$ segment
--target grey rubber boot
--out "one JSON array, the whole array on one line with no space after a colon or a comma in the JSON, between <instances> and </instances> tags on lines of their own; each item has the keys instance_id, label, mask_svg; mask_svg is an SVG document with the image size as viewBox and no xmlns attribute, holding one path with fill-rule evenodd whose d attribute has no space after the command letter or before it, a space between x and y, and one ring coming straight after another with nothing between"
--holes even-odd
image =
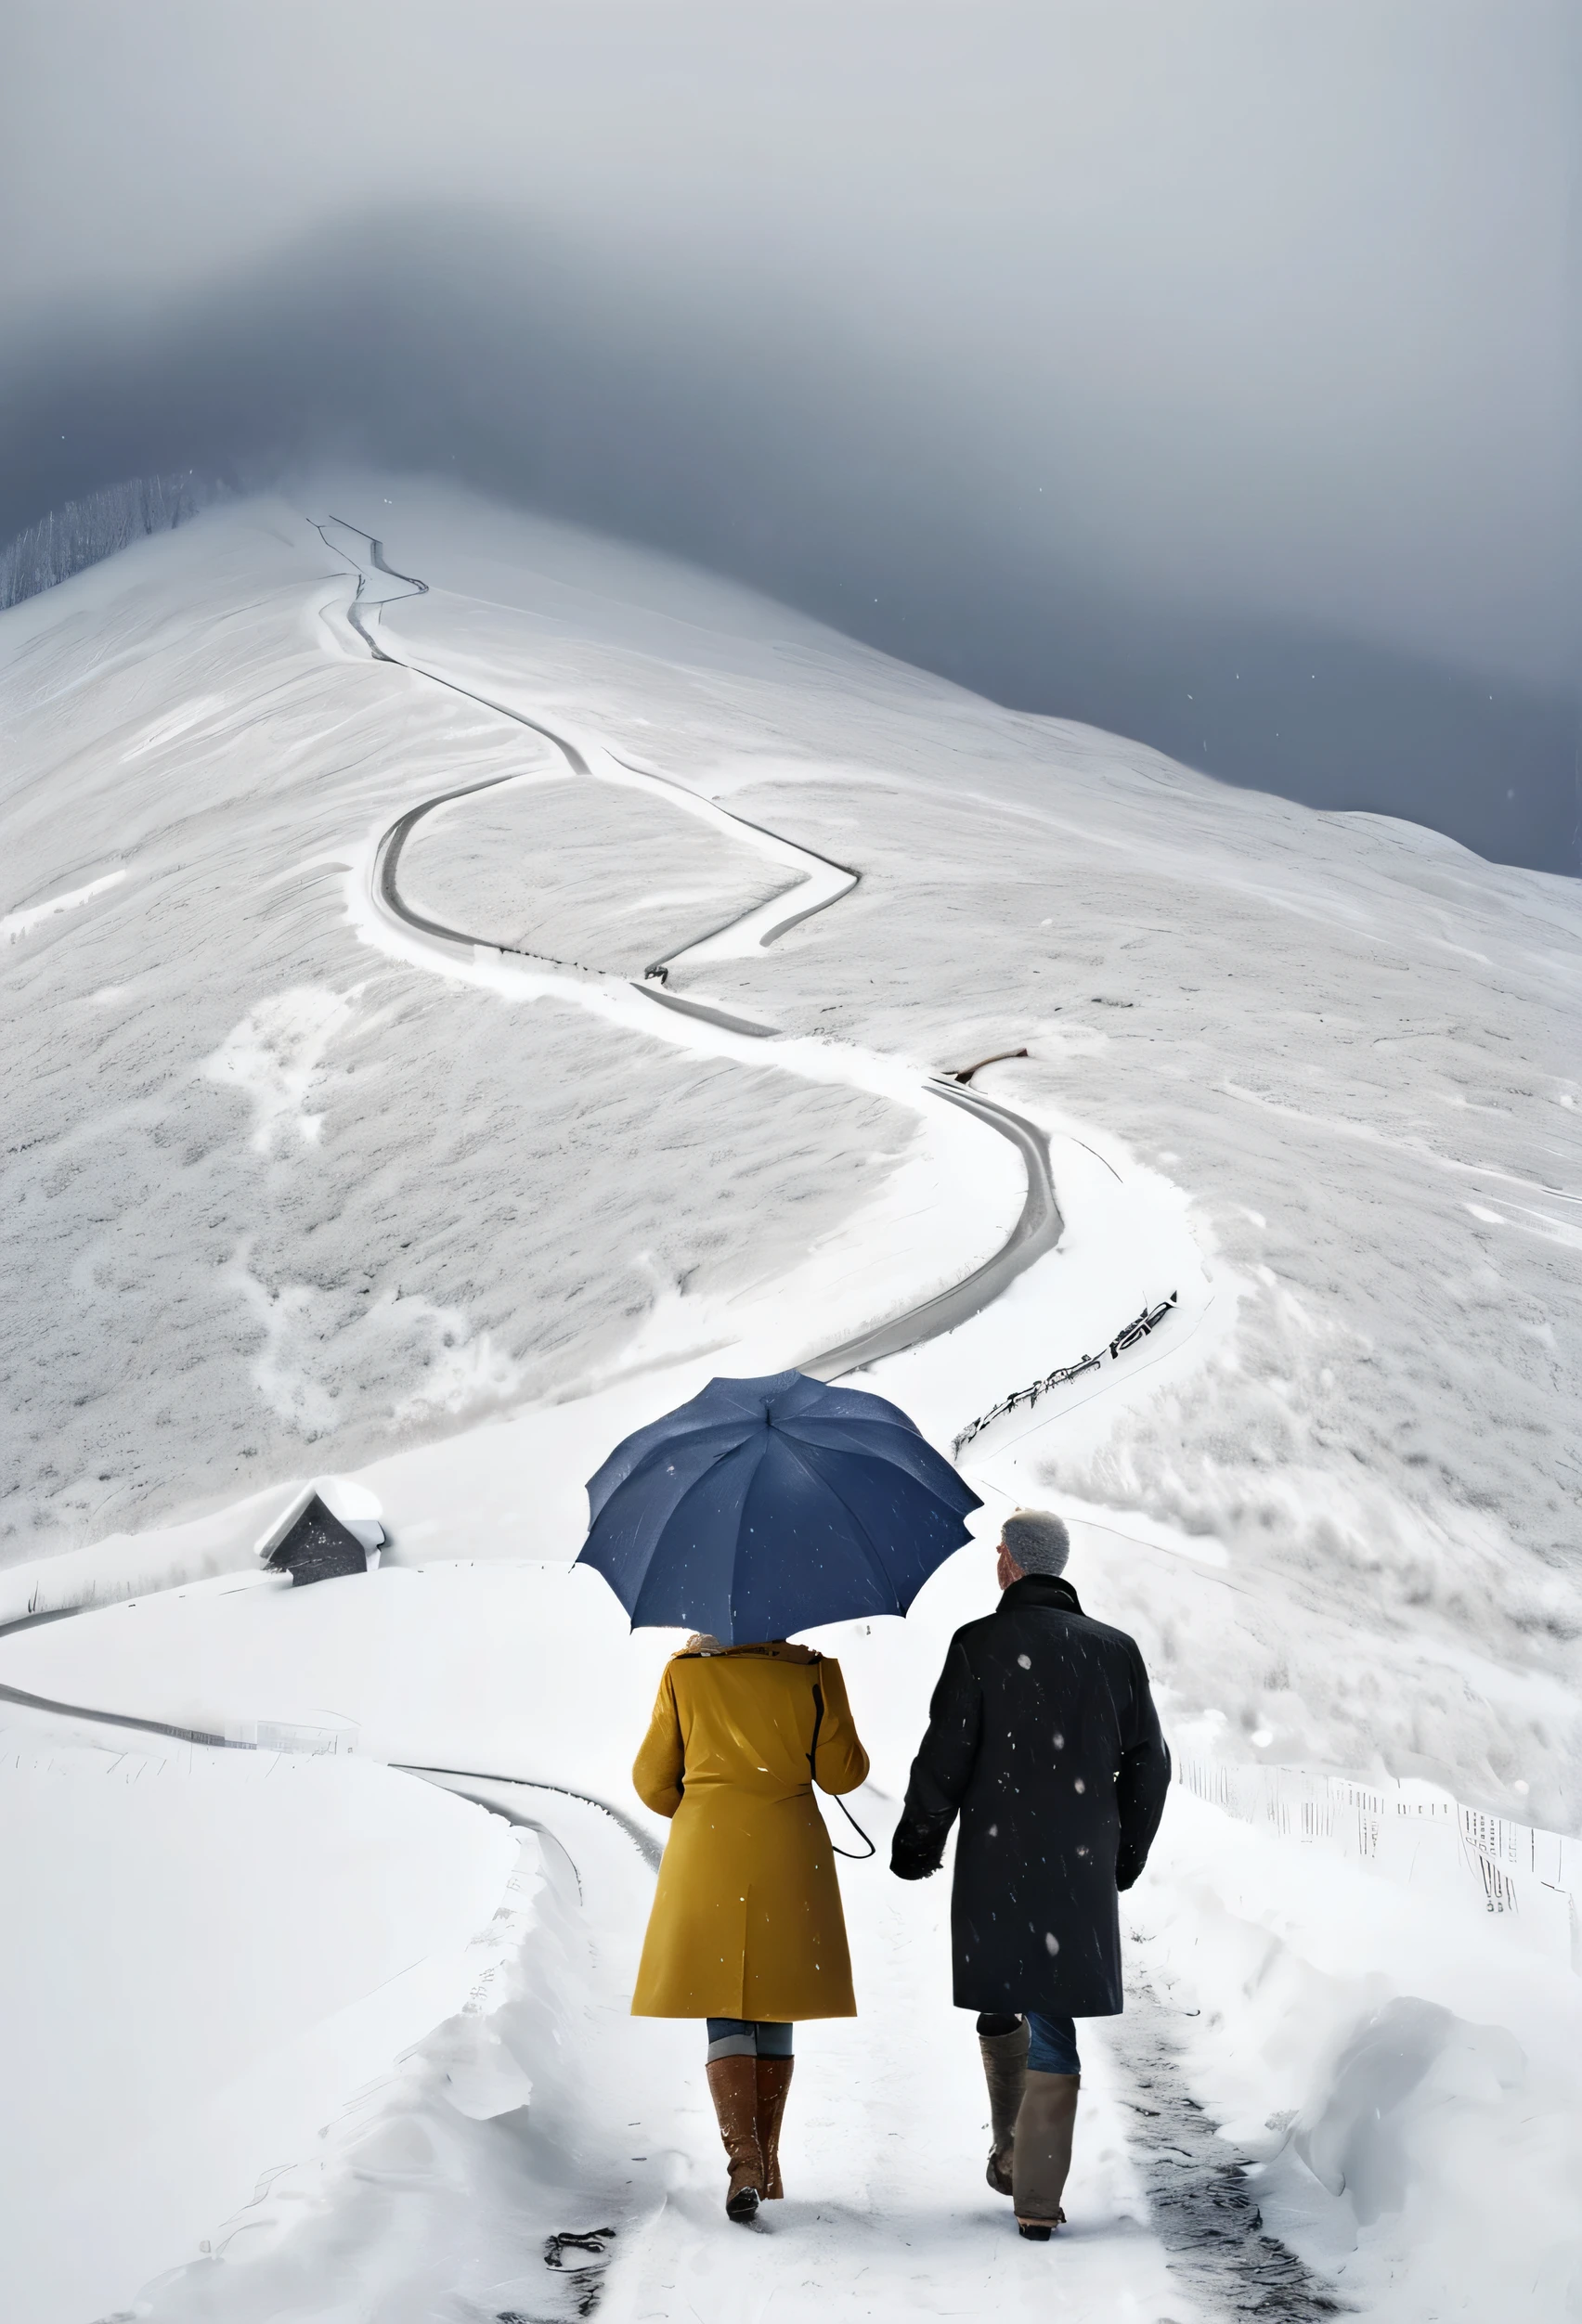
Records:
<instances>
[{"instance_id":1,"label":"grey rubber boot","mask_svg":"<svg viewBox=\"0 0 1582 2324\"><path fill-rule=\"evenodd\" d=\"M1055 2226L1065 2221L1061 2200L1070 2167L1081 2076L1028 2072L1026 2089L1016 2124L1013 2161L1013 2198L1018 2227L1031 2240L1048 2240Z\"/></svg>"},{"instance_id":2,"label":"grey rubber boot","mask_svg":"<svg viewBox=\"0 0 1582 2324\"><path fill-rule=\"evenodd\" d=\"M1015 2129L1026 2085L1030 2029L1025 2018L1013 2031L1003 2034L979 2036L991 2108L992 2144L986 2176L989 2186L1005 2196L1013 2195L1012 2155Z\"/></svg>"}]
</instances>

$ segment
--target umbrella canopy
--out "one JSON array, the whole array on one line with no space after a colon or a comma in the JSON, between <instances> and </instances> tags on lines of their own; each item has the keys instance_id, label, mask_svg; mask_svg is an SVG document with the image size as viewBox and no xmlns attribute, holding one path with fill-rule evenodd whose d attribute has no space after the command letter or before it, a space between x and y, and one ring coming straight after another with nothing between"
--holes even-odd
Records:
<instances>
[{"instance_id":1,"label":"umbrella canopy","mask_svg":"<svg viewBox=\"0 0 1582 2324\"><path fill-rule=\"evenodd\" d=\"M716 1379L689 1402L623 1440L589 1483L591 1527L578 1559L603 1574L636 1626L687 1627L711 1633L726 1645L783 1637L816 1624L876 1614L904 1614L927 1576L970 1536L963 1519L980 1501L899 1408L872 1393L828 1386L794 1371L760 1378Z\"/></svg>"}]
</instances>

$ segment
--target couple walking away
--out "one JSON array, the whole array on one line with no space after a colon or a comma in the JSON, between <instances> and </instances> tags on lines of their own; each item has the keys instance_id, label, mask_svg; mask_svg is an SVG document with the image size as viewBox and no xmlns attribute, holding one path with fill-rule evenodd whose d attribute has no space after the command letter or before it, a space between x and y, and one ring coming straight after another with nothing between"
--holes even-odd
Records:
<instances>
[{"instance_id":1,"label":"couple walking away","mask_svg":"<svg viewBox=\"0 0 1582 2324\"><path fill-rule=\"evenodd\" d=\"M1085 1616L1064 1573L1069 1537L1058 1516L1020 1510L1005 1521L998 1549L999 1607L953 1636L893 1839L891 1871L909 1881L938 1871L952 1823L960 1818L952 1905L954 2004L976 2012L992 2118L989 2185L1011 2198L1022 2235L1045 2241L1060 2221L1082 2074L1073 2021L1122 2009L1117 1895L1139 1877L1161 1814L1171 1770L1140 1654L1133 1639ZM835 1856L812 1792L851 1792L869 1772L837 1663L782 1639L728 1646L701 1634L668 1664L633 1777L643 1802L671 1822L632 2006L634 2014L707 2020L707 2078L728 2161L727 2214L744 2223L782 2192L778 2138L793 2071L794 2021L856 2014Z\"/></svg>"}]
</instances>

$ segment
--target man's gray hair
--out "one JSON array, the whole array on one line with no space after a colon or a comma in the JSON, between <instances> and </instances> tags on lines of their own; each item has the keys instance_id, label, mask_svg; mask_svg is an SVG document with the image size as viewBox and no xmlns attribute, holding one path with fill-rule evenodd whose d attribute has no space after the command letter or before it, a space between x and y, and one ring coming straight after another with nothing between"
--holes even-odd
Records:
<instances>
[{"instance_id":1,"label":"man's gray hair","mask_svg":"<svg viewBox=\"0 0 1582 2324\"><path fill-rule=\"evenodd\" d=\"M1063 1573L1070 1551L1068 1529L1062 1518L1052 1512L1019 1508L1004 1521L1001 1541L1011 1558L1023 1573L1057 1578Z\"/></svg>"}]
</instances>

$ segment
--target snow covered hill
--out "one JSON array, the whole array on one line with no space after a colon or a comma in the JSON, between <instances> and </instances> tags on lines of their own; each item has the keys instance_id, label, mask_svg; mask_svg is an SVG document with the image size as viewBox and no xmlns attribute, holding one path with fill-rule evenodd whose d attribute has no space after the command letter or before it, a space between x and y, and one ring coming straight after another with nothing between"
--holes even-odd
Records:
<instances>
[{"instance_id":1,"label":"snow covered hill","mask_svg":"<svg viewBox=\"0 0 1582 2324\"><path fill-rule=\"evenodd\" d=\"M171 2209L153 2316L403 2318L572 2313L545 2235L616 2227L578 2265L614 2315L755 2314L1043 2313L1053 2267L1076 2316L1232 2314L1261 2255L1251 2203L1290 2250L1277 2314L1310 2315L1325 2281L1380 2317L1571 2312L1579 2020L1575 1850L1520 1838L1582 1823L1575 1399L1582 1244L1576 1039L1582 897L1573 884L1486 865L1424 830L1223 790L1132 743L997 709L703 575L434 486L351 475L204 516L0 618L6 1056L5 1612L188 1585L0 1640L0 1686L218 1735L245 1721L350 1723L360 1756L319 1769L327 1799L364 1759L472 1771L472 1796L516 1818L535 1905L515 1921L479 2040L439 2025L319 2161L251 2141L221 2061L201 2108L170 2083L146 2134L169 2182L215 2191ZM1045 1141L1060 1233L1001 1270L986 1306L864 1372L948 1449L1014 1390L1103 1349L1101 1365L994 1420L962 1449L989 1536L1010 1501L1048 1498L1071 1514L1083 1602L1139 1635L1186 1772L1133 1913L1135 2012L1096 2038L1080 2232L1032 2267L981 2188L970 2030L949 2010L936 1897L850 1871L862 2021L810 2038L786 2248L719 2241L696 2047L620 2016L653 1840L623 1781L665 1639L629 1640L576 1555L585 1479L615 1439L719 1372L777 1369L915 1312L1010 1245L1032 1198L1026 1149L930 1078L1012 1051L972 1083ZM936 1577L908 1623L834 1635L875 1762L868 1810L885 1826L948 1631L991 1599L979 1548ZM17 1704L6 1711L22 1892L60 1895L59 1855L111 1844L82 1819L83 1765L187 1748ZM295 1595L256 1573L250 1544L295 1479L332 1466L373 1486L393 1535L386 1571ZM26 2316L54 2323L133 2296L156 2268L91 2172L58 2214L43 2183ZM91 2010L126 2007L112 1916L72 1915ZM171 1890L210 1882L211 1826L164 1812L149 1827ZM372 2070L303 2033L328 2117ZM474 1882L499 1884L499 1827L459 1807ZM342 1894L305 1862L298 1931L336 1925ZM173 1976L138 2021L151 2059L185 2006ZM73 2234L96 2252L92 2299L50 2256ZM1203 2240L1217 2170L1238 2188L1226 2238ZM1121 1328L1175 1296L1154 1332L1110 1357ZM279 2170L240 2241L222 2223Z\"/></svg>"}]
</instances>

